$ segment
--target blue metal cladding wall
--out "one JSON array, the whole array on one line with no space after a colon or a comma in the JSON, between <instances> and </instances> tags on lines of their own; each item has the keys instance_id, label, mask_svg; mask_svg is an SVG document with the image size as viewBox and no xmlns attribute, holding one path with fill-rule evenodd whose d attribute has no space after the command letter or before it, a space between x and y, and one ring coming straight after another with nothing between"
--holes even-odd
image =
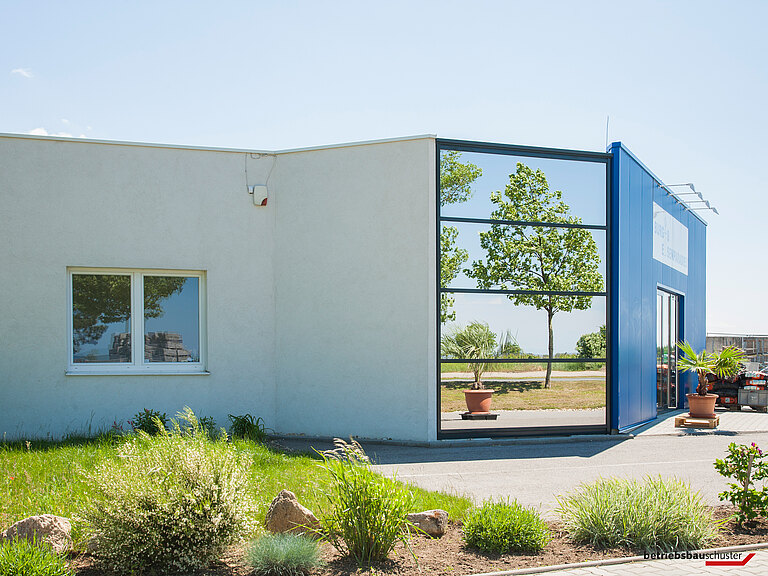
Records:
<instances>
[{"instance_id":1,"label":"blue metal cladding wall","mask_svg":"<svg viewBox=\"0 0 768 576\"><path fill-rule=\"evenodd\" d=\"M656 289L663 288L680 295L680 338L689 341L695 349L704 349L706 337L706 224L694 214L684 208L659 185L659 181L621 142L611 144L612 162L611 220L611 298L612 395L611 428L621 430L656 418ZM654 201L688 228L688 275L684 274L653 259L653 205ZM681 373L678 391L678 407L684 407L685 395L695 385L693 375Z\"/></svg>"}]
</instances>

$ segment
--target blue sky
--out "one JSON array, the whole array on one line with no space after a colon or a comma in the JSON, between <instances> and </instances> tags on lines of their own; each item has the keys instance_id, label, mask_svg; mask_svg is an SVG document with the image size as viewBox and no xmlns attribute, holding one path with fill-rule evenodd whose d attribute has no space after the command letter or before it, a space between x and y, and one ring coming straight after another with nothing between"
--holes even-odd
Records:
<instances>
[{"instance_id":1,"label":"blue sky","mask_svg":"<svg viewBox=\"0 0 768 576\"><path fill-rule=\"evenodd\" d=\"M0 0L0 132L66 134L95 138L267 149L294 147L426 133L447 137L601 151L606 147L606 116L610 115L609 140L621 140L667 183L690 182L719 208L721 216L703 215L708 222L708 330L768 333L768 308L762 298L768 279L765 254L768 205L762 171L768 152L764 134L768 131L768 41L763 29L768 17L768 2L520 2L448 1L328 2L246 1L190 2L53 2Z\"/></svg>"}]
</instances>

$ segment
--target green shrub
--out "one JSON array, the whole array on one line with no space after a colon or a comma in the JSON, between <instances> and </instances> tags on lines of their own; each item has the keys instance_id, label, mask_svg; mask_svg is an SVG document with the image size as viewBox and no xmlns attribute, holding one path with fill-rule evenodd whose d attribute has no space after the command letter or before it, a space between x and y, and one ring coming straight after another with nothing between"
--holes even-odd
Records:
<instances>
[{"instance_id":1,"label":"green shrub","mask_svg":"<svg viewBox=\"0 0 768 576\"><path fill-rule=\"evenodd\" d=\"M535 553L542 549L550 539L548 526L535 511L522 506L516 501L486 501L481 507L469 512L463 528L464 538L468 545L490 553L503 554L512 552L525 553Z\"/></svg>"},{"instance_id":2,"label":"green shrub","mask_svg":"<svg viewBox=\"0 0 768 576\"><path fill-rule=\"evenodd\" d=\"M724 460L717 459L714 464L717 471L726 478L732 478L736 481L728 484L729 489L719 494L721 500L728 500L737 508L736 519L739 523L752 522L759 516L768 516L768 486L763 486L758 490L755 482L764 481L768 478L768 463L761 449L754 442L749 446L744 445L728 444L728 454Z\"/></svg>"},{"instance_id":3,"label":"green shrub","mask_svg":"<svg viewBox=\"0 0 768 576\"><path fill-rule=\"evenodd\" d=\"M350 444L336 438L337 449L322 454L326 466L331 475L331 489L326 495L331 506L330 513L320 518L320 531L335 548L341 552L352 556L361 565L385 560L397 541L409 544L409 526L406 517L413 505L413 495L405 486L394 480L382 476L372 471L367 457L358 443L354 441Z\"/></svg>"},{"instance_id":4,"label":"green shrub","mask_svg":"<svg viewBox=\"0 0 768 576\"><path fill-rule=\"evenodd\" d=\"M229 417L231 423L230 428L230 433L233 438L238 438L250 440L259 443L264 443L268 438L267 429L261 417L254 419L252 415L248 414L236 416L230 414Z\"/></svg>"},{"instance_id":5,"label":"green shrub","mask_svg":"<svg viewBox=\"0 0 768 576\"><path fill-rule=\"evenodd\" d=\"M73 576L74 572L69 568L64 558L58 555L47 545L32 543L25 539L18 539L13 541L0 541L0 576Z\"/></svg>"},{"instance_id":6,"label":"green shrub","mask_svg":"<svg viewBox=\"0 0 768 576\"><path fill-rule=\"evenodd\" d=\"M160 434L167 430L168 419L166 414L150 409L145 408L144 410L139 412L128 422L132 427L134 432L142 431L153 436Z\"/></svg>"},{"instance_id":7,"label":"green shrub","mask_svg":"<svg viewBox=\"0 0 768 576\"><path fill-rule=\"evenodd\" d=\"M302 576L321 565L321 561L317 542L305 536L287 533L266 535L252 542L246 554L246 561L253 569L256 576Z\"/></svg>"},{"instance_id":8,"label":"green shrub","mask_svg":"<svg viewBox=\"0 0 768 576\"><path fill-rule=\"evenodd\" d=\"M649 550L676 550L705 548L717 534L716 524L698 492L693 492L688 484L676 479L648 478L643 482L621 479L600 479L592 483L582 485L576 492L558 499L558 511L566 528L573 539L579 542L585 542L601 548L621 546Z\"/></svg>"},{"instance_id":9,"label":"green shrub","mask_svg":"<svg viewBox=\"0 0 768 576\"><path fill-rule=\"evenodd\" d=\"M252 528L251 514L254 509L247 483L248 465L235 447L224 441L211 441L191 411L187 408L172 424L171 430L154 437L142 432L126 441L119 449L117 459L103 463L93 474L94 494L85 511L85 517L90 522L97 540L97 557L107 569L125 573L155 572L160 573L191 572L204 567L219 555L224 547L234 542Z\"/></svg>"}]
</instances>

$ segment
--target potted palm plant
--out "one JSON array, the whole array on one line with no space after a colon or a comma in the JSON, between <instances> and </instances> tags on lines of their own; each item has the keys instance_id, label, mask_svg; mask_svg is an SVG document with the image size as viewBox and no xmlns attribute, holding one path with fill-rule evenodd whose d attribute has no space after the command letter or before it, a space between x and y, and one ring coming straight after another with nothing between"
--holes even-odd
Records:
<instances>
[{"instance_id":1,"label":"potted palm plant","mask_svg":"<svg viewBox=\"0 0 768 576\"><path fill-rule=\"evenodd\" d=\"M473 376L473 382L468 390L464 391L467 408L470 413L486 413L490 411L491 399L494 390L485 388L481 380L483 373L493 367L492 363L478 361L497 358L510 349L511 336L509 332L505 333L498 339L486 323L475 321L464 327L455 327L441 338L442 355L455 358L468 360L467 365Z\"/></svg>"},{"instance_id":2,"label":"potted palm plant","mask_svg":"<svg viewBox=\"0 0 768 576\"><path fill-rule=\"evenodd\" d=\"M709 392L709 388L707 378L708 374L713 373L722 378L732 376L738 372L744 359L744 352L732 346L727 347L718 353L709 353L702 351L697 354L688 342L677 343L682 356L678 360L678 367L683 371L696 373L698 382L695 394L687 394L690 416L704 418L714 418L714 408L718 396Z\"/></svg>"}]
</instances>

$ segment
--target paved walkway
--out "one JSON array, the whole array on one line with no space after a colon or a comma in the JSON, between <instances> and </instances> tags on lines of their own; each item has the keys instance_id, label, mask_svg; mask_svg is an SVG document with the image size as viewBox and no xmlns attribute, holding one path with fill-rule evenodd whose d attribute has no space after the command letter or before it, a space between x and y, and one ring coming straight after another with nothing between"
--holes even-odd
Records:
<instances>
[{"instance_id":1,"label":"paved walkway","mask_svg":"<svg viewBox=\"0 0 768 576\"><path fill-rule=\"evenodd\" d=\"M765 576L768 572L768 551L764 550L739 552L741 562L745 561L751 552L755 555L743 566L707 566L705 560L656 560L600 566L575 568L544 572L548 576L674 576L703 575L726 576L730 575L749 576Z\"/></svg>"},{"instance_id":2,"label":"paved walkway","mask_svg":"<svg viewBox=\"0 0 768 576\"><path fill-rule=\"evenodd\" d=\"M549 426L604 425L606 419L604 407L599 409L567 410L492 410L498 417L494 420L462 420L461 411L445 412L441 414L441 425L443 430L473 430L487 428Z\"/></svg>"},{"instance_id":3,"label":"paved walkway","mask_svg":"<svg viewBox=\"0 0 768 576\"><path fill-rule=\"evenodd\" d=\"M756 412L744 407L741 411L715 410L720 417L719 426L715 429L700 429L674 428L674 417L687 412L682 410L671 411L662 415L655 420L631 432L636 436L671 435L682 436L689 435L733 435L757 432L768 432L768 414Z\"/></svg>"}]
</instances>

